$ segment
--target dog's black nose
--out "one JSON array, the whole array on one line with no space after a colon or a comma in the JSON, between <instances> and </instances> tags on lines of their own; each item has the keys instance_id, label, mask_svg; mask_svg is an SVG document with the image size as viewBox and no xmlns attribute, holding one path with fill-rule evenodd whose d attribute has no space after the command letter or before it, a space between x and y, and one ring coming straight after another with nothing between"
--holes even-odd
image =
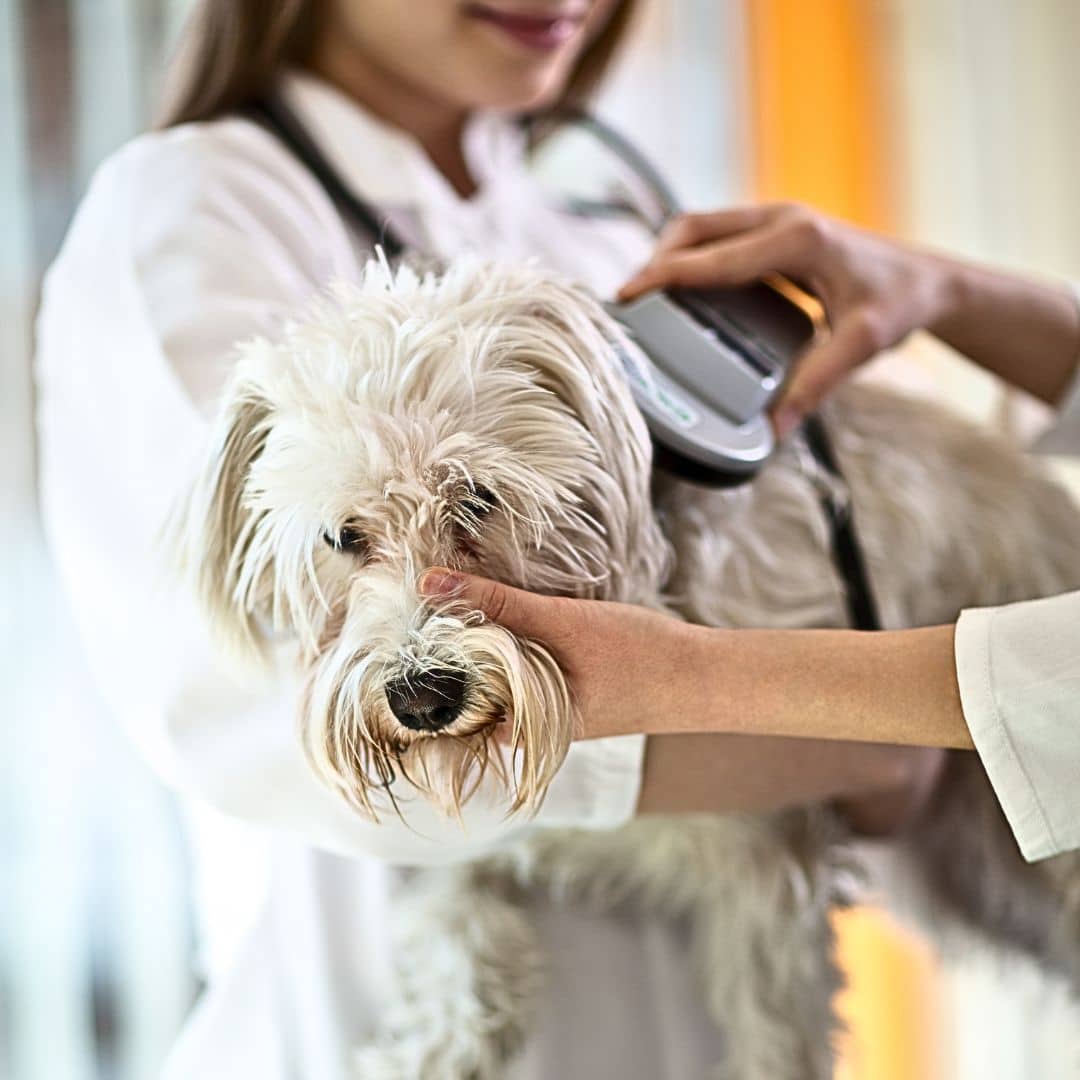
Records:
<instances>
[{"instance_id":1,"label":"dog's black nose","mask_svg":"<svg viewBox=\"0 0 1080 1080\"><path fill-rule=\"evenodd\" d=\"M418 731L437 731L449 725L460 713L465 695L465 676L454 669L438 668L419 672L414 675L394 680L386 685L385 692L391 711L405 727Z\"/></svg>"}]
</instances>

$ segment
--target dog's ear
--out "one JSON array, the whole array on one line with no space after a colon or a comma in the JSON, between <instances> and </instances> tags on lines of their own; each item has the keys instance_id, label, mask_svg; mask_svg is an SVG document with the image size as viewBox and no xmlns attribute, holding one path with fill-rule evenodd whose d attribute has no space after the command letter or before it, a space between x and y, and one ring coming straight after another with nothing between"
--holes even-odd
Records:
<instances>
[{"instance_id":1,"label":"dog's ear","mask_svg":"<svg viewBox=\"0 0 1080 1080\"><path fill-rule=\"evenodd\" d=\"M620 350L636 348L594 297L581 287L546 276L537 281L529 291L527 313L535 328L528 358L541 385L550 390L588 432L602 457L596 468L582 467L578 475L579 494L605 540L604 565L611 571L601 595L619 600L627 582L660 581L667 575L668 547L661 535L652 512L650 495L652 450L648 432L623 372Z\"/></svg>"},{"instance_id":2,"label":"dog's ear","mask_svg":"<svg viewBox=\"0 0 1080 1080\"><path fill-rule=\"evenodd\" d=\"M648 457L650 450L648 436L627 384L619 357L619 349L629 345L624 333L593 296L581 286L546 276L536 283L529 293L528 314L553 333L557 346L533 357L541 382L556 395L593 434L605 442L613 438L619 441L628 440Z\"/></svg>"},{"instance_id":3,"label":"dog's ear","mask_svg":"<svg viewBox=\"0 0 1080 1080\"><path fill-rule=\"evenodd\" d=\"M261 512L251 508L246 487L250 470L265 448L274 409L253 378L241 375L231 382L212 437L210 454L181 512L178 525L181 571L195 589L215 628L229 645L248 655L260 655L263 638L258 626L258 608L266 567L254 565L251 555Z\"/></svg>"}]
</instances>

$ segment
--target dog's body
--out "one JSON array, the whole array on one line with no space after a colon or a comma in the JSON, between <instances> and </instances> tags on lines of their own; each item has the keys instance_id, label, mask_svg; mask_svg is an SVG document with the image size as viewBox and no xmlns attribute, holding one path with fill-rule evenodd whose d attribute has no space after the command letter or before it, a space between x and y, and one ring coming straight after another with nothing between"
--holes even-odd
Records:
<instances>
[{"instance_id":1,"label":"dog's body","mask_svg":"<svg viewBox=\"0 0 1080 1080\"><path fill-rule=\"evenodd\" d=\"M613 359L612 342L629 347L591 299L535 270L463 263L440 279L370 267L363 284L291 331L283 346L251 345L239 361L212 467L188 506L188 555L210 609L237 642L257 642L260 618L296 632L310 673L302 736L314 769L365 815L393 812L399 775L453 813L481 783L502 782L512 810L536 807L565 754L575 720L565 682L547 652L452 607L431 613L416 594L415 574L429 564L461 565L540 591L628 600L715 626L843 626L847 620L817 494L822 478L792 444L746 489L720 494L650 474L648 439ZM358 1076L415 1080L501 1077L525 1035L544 961L519 901L523 890L544 889L559 899L611 908L626 904L689 922L710 1013L729 1035L722 1075L743 1080L801 1080L831 1076L831 999L837 980L830 953L829 908L843 901L851 858L841 820L824 807L770 815L640 819L613 833L542 831L480 863L412 874L395 915L401 968L397 999L386 1007L385 1037L361 1053ZM949 621L962 609L1080 588L1080 517L1064 494L1019 455L935 409L870 389L850 388L827 414L884 621L893 628ZM1080 987L1080 863L1072 857L1024 865L974 755L958 755L903 850L938 910L1062 970ZM436 952L450 960L457 987L433 987L425 959ZM491 735L503 719L512 729L512 750L501 749Z\"/></svg>"}]
</instances>

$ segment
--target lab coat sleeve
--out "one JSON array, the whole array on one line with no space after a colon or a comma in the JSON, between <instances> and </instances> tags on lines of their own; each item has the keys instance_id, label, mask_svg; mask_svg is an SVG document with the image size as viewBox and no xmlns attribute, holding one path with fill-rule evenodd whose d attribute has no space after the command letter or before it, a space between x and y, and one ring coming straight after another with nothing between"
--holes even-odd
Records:
<instances>
[{"instance_id":1,"label":"lab coat sleeve","mask_svg":"<svg viewBox=\"0 0 1080 1080\"><path fill-rule=\"evenodd\" d=\"M994 608L963 611L958 623L955 641L956 661L963 711L980 757L1025 858L1035 860L1080 847L1080 591L1066 595Z\"/></svg>"},{"instance_id":2,"label":"lab coat sleeve","mask_svg":"<svg viewBox=\"0 0 1080 1080\"><path fill-rule=\"evenodd\" d=\"M230 365L232 343L257 332L271 332L286 314L350 268L350 241L326 200L262 133L237 120L220 144L184 128L139 140L100 170L46 281L37 334L42 506L48 538L94 673L108 704L161 775L178 790L245 821L292 832L327 850L416 864L451 861L483 853L526 825L520 818L506 819L506 797L486 786L467 806L461 823L446 820L420 799L405 797L402 821L391 814L376 824L359 817L317 782L304 760L296 732L300 677L285 663L260 676L239 672L218 653L190 594L167 572L170 513L191 482L209 435L209 417ZM643 738L575 743L534 825L605 828L620 824L634 813L642 768Z\"/></svg>"},{"instance_id":3,"label":"lab coat sleeve","mask_svg":"<svg viewBox=\"0 0 1080 1080\"><path fill-rule=\"evenodd\" d=\"M1025 858L1032 861L1080 847L1080 592L1001 607L963 611L958 623L955 640L956 663L963 710L972 738ZM1080 450L1080 367L1061 402L1054 430L1041 440L1040 448L1075 454Z\"/></svg>"}]
</instances>

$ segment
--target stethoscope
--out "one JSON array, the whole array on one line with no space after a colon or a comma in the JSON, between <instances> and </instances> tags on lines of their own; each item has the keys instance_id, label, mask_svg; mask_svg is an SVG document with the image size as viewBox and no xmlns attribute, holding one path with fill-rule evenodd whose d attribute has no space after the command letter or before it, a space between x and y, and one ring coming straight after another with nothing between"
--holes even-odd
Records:
<instances>
[{"instance_id":1,"label":"stethoscope","mask_svg":"<svg viewBox=\"0 0 1080 1080\"><path fill-rule=\"evenodd\" d=\"M858 629L881 629L881 624L861 547L853 524L848 490L823 423L814 415L803 424L802 449L811 462L807 471L813 480L830 530L833 561L845 585L845 596L851 624ZM342 179L294 113L277 95L267 95L250 104L243 113L277 137L317 180L342 217L359 232L374 241L391 260L405 256L411 248L376 209L364 201ZM658 167L622 133L590 113L579 110L564 110L555 118L562 127L568 125L590 134L620 161L657 207L655 215L646 215L634 201L612 203L585 199L568 200L567 211L585 216L625 215L636 219L656 234L665 222L680 212L679 202ZM650 426L662 466L688 480L713 486L726 486L746 480L752 473L730 475L717 465L707 466L681 452L666 440L658 442L656 431Z\"/></svg>"},{"instance_id":2,"label":"stethoscope","mask_svg":"<svg viewBox=\"0 0 1080 1080\"><path fill-rule=\"evenodd\" d=\"M390 260L405 255L411 246L402 239L382 214L360 197L345 183L292 109L278 95L266 95L249 104L243 112L277 137L319 182L344 219L378 244ZM681 212L678 200L661 173L642 151L615 128L584 110L565 108L558 113L559 122L587 132L603 145L622 163L649 194L656 207L656 213L649 215L634 201L610 202L572 197L565 200L565 209L585 217L619 215L636 219L653 234L657 234L666 222Z\"/></svg>"}]
</instances>

